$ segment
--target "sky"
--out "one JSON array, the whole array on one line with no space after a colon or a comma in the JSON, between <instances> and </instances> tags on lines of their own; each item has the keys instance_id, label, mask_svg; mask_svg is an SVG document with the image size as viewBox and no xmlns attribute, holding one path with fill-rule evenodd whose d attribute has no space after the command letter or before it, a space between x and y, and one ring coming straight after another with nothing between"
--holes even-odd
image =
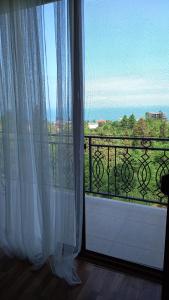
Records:
<instances>
[{"instance_id":1,"label":"sky","mask_svg":"<svg viewBox=\"0 0 169 300\"><path fill-rule=\"evenodd\" d=\"M119 107L129 106L133 107L157 105L169 106L169 9L169 0L84 0L85 5L84 9L85 15L84 21L85 45L85 81L86 85L85 102L86 108Z\"/></svg>"},{"instance_id":2,"label":"sky","mask_svg":"<svg viewBox=\"0 0 169 300\"><path fill-rule=\"evenodd\" d=\"M169 0L84 0L84 42L85 96L85 108L88 110L96 108L130 107L151 106L159 105L169 106ZM46 37L46 43L48 59L49 79L49 93L55 108L56 78L56 54L54 34L54 21L52 4L48 4L45 9Z\"/></svg>"}]
</instances>

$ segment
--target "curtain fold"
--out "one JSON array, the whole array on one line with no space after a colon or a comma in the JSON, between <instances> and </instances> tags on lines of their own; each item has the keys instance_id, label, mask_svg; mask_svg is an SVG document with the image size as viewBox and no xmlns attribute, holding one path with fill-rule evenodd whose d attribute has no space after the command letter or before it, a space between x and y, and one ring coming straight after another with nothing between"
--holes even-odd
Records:
<instances>
[{"instance_id":1,"label":"curtain fold","mask_svg":"<svg viewBox=\"0 0 169 300\"><path fill-rule=\"evenodd\" d=\"M65 279L72 285L80 282L74 268L74 259L80 251L82 230L83 176L83 88L82 55L82 1L75 1L63 0L45 5L38 5L36 0L11 0L0 3L0 247L9 255L14 255L24 259L28 259L37 267L42 266L46 261L50 263L53 273ZM80 17L76 23L76 13Z\"/></svg>"}]
</instances>

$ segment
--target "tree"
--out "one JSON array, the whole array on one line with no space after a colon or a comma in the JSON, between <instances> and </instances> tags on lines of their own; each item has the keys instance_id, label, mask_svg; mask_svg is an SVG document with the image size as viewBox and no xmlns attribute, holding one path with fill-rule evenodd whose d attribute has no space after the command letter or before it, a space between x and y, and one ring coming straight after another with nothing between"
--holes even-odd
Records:
<instances>
[{"instance_id":1,"label":"tree","mask_svg":"<svg viewBox=\"0 0 169 300\"><path fill-rule=\"evenodd\" d=\"M134 127L136 123L136 119L134 114L131 114L128 120L128 124L130 129L134 129L132 128Z\"/></svg>"},{"instance_id":2,"label":"tree","mask_svg":"<svg viewBox=\"0 0 169 300\"><path fill-rule=\"evenodd\" d=\"M126 115L124 115L121 121L121 126L124 128L128 128L128 119Z\"/></svg>"},{"instance_id":3,"label":"tree","mask_svg":"<svg viewBox=\"0 0 169 300\"><path fill-rule=\"evenodd\" d=\"M159 136L162 138L168 137L168 129L167 122L165 121L163 121L160 126L160 131Z\"/></svg>"},{"instance_id":4,"label":"tree","mask_svg":"<svg viewBox=\"0 0 169 300\"><path fill-rule=\"evenodd\" d=\"M148 136L148 129L146 121L142 118L140 118L136 123L133 129L133 135L135 136L139 136L144 137Z\"/></svg>"}]
</instances>

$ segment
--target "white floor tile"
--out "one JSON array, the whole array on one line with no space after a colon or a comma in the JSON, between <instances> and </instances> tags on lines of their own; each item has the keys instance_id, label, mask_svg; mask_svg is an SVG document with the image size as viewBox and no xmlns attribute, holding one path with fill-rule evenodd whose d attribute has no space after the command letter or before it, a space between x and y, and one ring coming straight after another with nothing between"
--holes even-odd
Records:
<instances>
[{"instance_id":1,"label":"white floor tile","mask_svg":"<svg viewBox=\"0 0 169 300\"><path fill-rule=\"evenodd\" d=\"M105 254L134 262L158 268L162 268L163 260L165 237L166 209L131 203L126 203L121 201L105 199L104 198L92 197L86 196L86 231L87 249L92 250L96 252Z\"/></svg>"}]
</instances>

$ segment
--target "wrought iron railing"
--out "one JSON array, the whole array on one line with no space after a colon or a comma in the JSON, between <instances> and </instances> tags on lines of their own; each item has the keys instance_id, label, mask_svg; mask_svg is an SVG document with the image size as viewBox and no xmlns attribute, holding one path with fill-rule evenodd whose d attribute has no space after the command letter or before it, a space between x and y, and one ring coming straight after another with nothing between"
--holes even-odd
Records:
<instances>
[{"instance_id":1,"label":"wrought iron railing","mask_svg":"<svg viewBox=\"0 0 169 300\"><path fill-rule=\"evenodd\" d=\"M61 187L68 189L72 189L74 182L72 174L73 166L73 145L72 136L61 134L61 135L54 133L50 133L49 136L49 144L50 158L51 168L53 175L53 183L55 187ZM62 172L60 172L60 169L62 169Z\"/></svg>"},{"instance_id":2,"label":"wrought iron railing","mask_svg":"<svg viewBox=\"0 0 169 300\"><path fill-rule=\"evenodd\" d=\"M85 189L86 193L101 195L105 197L124 199L128 201L151 203L163 205L167 205L167 198L160 192L160 183L161 177L169 172L169 138L118 137L98 136L85 136Z\"/></svg>"}]
</instances>

